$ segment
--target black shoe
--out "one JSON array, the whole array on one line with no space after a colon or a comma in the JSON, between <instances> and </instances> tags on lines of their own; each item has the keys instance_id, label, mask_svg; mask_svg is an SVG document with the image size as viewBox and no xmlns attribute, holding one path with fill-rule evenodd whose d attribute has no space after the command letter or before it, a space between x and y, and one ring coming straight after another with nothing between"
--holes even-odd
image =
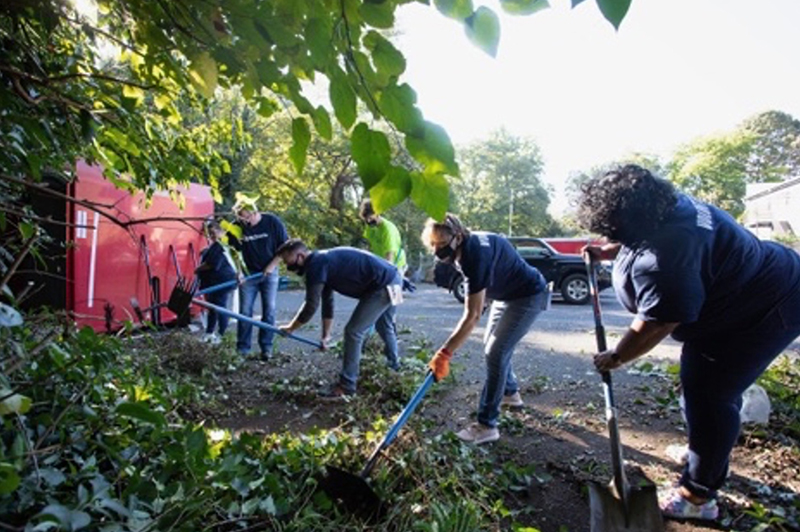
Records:
<instances>
[{"instance_id":1,"label":"black shoe","mask_svg":"<svg viewBox=\"0 0 800 532\"><path fill-rule=\"evenodd\" d=\"M355 396L355 392L346 391L341 385L337 384L331 387L327 390L322 391L318 392L318 399L325 401L341 401Z\"/></svg>"}]
</instances>

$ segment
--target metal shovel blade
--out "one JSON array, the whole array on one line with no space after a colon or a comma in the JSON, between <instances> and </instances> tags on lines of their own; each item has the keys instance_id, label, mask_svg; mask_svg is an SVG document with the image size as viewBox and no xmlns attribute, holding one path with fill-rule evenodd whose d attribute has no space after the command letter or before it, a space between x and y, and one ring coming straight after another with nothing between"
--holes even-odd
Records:
<instances>
[{"instance_id":1,"label":"metal shovel blade","mask_svg":"<svg viewBox=\"0 0 800 532\"><path fill-rule=\"evenodd\" d=\"M381 518L384 511L384 507L382 502L363 477L332 466L326 466L326 474L319 481L319 487L339 506L349 513L360 516L366 520L377 521Z\"/></svg>"},{"instance_id":2,"label":"metal shovel blade","mask_svg":"<svg viewBox=\"0 0 800 532\"><path fill-rule=\"evenodd\" d=\"M604 485L594 482L588 484L589 490L591 522L590 532L664 532L663 521L658 504L655 486L631 487L628 492L627 503L627 510L621 499L617 497L616 491L613 485Z\"/></svg>"}]
</instances>

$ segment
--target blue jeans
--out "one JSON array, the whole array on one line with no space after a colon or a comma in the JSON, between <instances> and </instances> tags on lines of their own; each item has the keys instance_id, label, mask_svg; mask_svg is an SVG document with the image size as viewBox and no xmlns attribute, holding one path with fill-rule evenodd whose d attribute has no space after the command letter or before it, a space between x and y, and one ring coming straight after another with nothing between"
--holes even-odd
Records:
<instances>
[{"instance_id":1,"label":"blue jeans","mask_svg":"<svg viewBox=\"0 0 800 532\"><path fill-rule=\"evenodd\" d=\"M344 329L344 360L339 383L347 392L355 393L363 345L369 329L374 325L377 332L385 344L384 352L388 366L396 369L399 365L395 318L396 314L396 307L392 304L386 289L382 288L362 297L359 301ZM400 284L399 274L393 284Z\"/></svg>"},{"instance_id":2,"label":"blue jeans","mask_svg":"<svg viewBox=\"0 0 800 532\"><path fill-rule=\"evenodd\" d=\"M518 391L518 383L512 368L511 359L516 345L526 334L546 305L547 291L535 295L504 302L494 301L491 306L484 338L484 348L486 364L486 378L479 402L477 421L485 426L496 427L500 413L500 404L504 395L510 395Z\"/></svg>"},{"instance_id":3,"label":"blue jeans","mask_svg":"<svg viewBox=\"0 0 800 532\"><path fill-rule=\"evenodd\" d=\"M206 333L211 334L217 327L220 336L225 335L229 321L229 316L209 309L207 312L207 320ZM222 290L210 293L204 296L208 303L228 309L230 304L230 297L233 291L234 290Z\"/></svg>"},{"instance_id":4,"label":"blue jeans","mask_svg":"<svg viewBox=\"0 0 800 532\"><path fill-rule=\"evenodd\" d=\"M279 280L277 268L269 275L248 281L239 287L240 314L252 318L256 296L260 294L262 311L261 321L271 326L275 326L275 311ZM252 333L252 325L239 320L237 324L237 351L242 354L247 354L251 351ZM260 327L258 337L261 355L272 355L274 332Z\"/></svg>"},{"instance_id":5,"label":"blue jeans","mask_svg":"<svg viewBox=\"0 0 800 532\"><path fill-rule=\"evenodd\" d=\"M751 385L800 333L800 293L796 293L757 323L745 331L731 331L725 336L687 341L682 349L680 374L684 397L689 441L689 458L679 483L700 497L713 498L726 480L730 454L738 438L740 430L740 413L743 392Z\"/></svg>"}]
</instances>

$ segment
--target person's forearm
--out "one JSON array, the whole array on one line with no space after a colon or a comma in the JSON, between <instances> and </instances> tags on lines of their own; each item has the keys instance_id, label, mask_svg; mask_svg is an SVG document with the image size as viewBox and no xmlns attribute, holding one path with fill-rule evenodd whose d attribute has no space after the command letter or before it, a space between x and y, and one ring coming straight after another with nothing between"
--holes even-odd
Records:
<instances>
[{"instance_id":1,"label":"person's forearm","mask_svg":"<svg viewBox=\"0 0 800 532\"><path fill-rule=\"evenodd\" d=\"M466 309L453 332L443 345L444 348L448 349L451 353L455 353L466 341L474 329L480 319L480 313L475 313Z\"/></svg>"},{"instance_id":2,"label":"person's forearm","mask_svg":"<svg viewBox=\"0 0 800 532\"><path fill-rule=\"evenodd\" d=\"M650 321L644 321L635 319L626 333L614 349L614 351L618 357L621 364L635 360L648 352L652 349L672 332L679 324L677 323L670 323Z\"/></svg>"},{"instance_id":3,"label":"person's forearm","mask_svg":"<svg viewBox=\"0 0 800 532\"><path fill-rule=\"evenodd\" d=\"M330 337L330 332L332 328L333 320L332 318L322 318L322 339L326 339Z\"/></svg>"},{"instance_id":4,"label":"person's forearm","mask_svg":"<svg viewBox=\"0 0 800 532\"><path fill-rule=\"evenodd\" d=\"M268 275L272 273L272 272L277 266L281 259L280 256L275 255L268 264L263 271L264 275Z\"/></svg>"}]
</instances>

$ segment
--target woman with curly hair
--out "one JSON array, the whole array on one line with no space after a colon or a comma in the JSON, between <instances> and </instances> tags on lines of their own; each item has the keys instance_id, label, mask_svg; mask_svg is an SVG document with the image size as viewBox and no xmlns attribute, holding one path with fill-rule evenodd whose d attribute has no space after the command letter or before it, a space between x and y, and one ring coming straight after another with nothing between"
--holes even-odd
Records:
<instances>
[{"instance_id":1,"label":"woman with curly hair","mask_svg":"<svg viewBox=\"0 0 800 532\"><path fill-rule=\"evenodd\" d=\"M614 348L595 355L594 363L599 371L615 370L645 354L669 335L682 343L680 378L684 396L689 444L688 461L677 484L659 491L659 501L664 516L715 520L719 514L715 496L727 477L730 454L739 435L742 394L772 362L800 333L800 257L796 252L774 242L761 241L721 210L676 191L672 184L635 165L625 165L583 184L578 215L582 227L606 237L610 242L603 246L589 246L584 250L598 260L614 258L613 285L618 298L627 309L636 315L624 336Z\"/></svg>"},{"instance_id":2,"label":"woman with curly hair","mask_svg":"<svg viewBox=\"0 0 800 532\"><path fill-rule=\"evenodd\" d=\"M509 242L501 236L493 233L469 231L454 214L447 213L443 221L428 220L422 234L422 241L436 256L438 260L452 263L464 275L468 288L462 317L449 337L433 357L429 364L437 382L449 374L449 362L453 355L466 341L480 319L487 298L492 300L484 338L486 377L479 401L477 420L455 435L463 441L477 445L498 440L500 436L497 427L501 406L518 407L523 405L511 360L516 345L529 330L549 301L549 292L544 278L537 269L527 264Z\"/></svg>"}]
</instances>

